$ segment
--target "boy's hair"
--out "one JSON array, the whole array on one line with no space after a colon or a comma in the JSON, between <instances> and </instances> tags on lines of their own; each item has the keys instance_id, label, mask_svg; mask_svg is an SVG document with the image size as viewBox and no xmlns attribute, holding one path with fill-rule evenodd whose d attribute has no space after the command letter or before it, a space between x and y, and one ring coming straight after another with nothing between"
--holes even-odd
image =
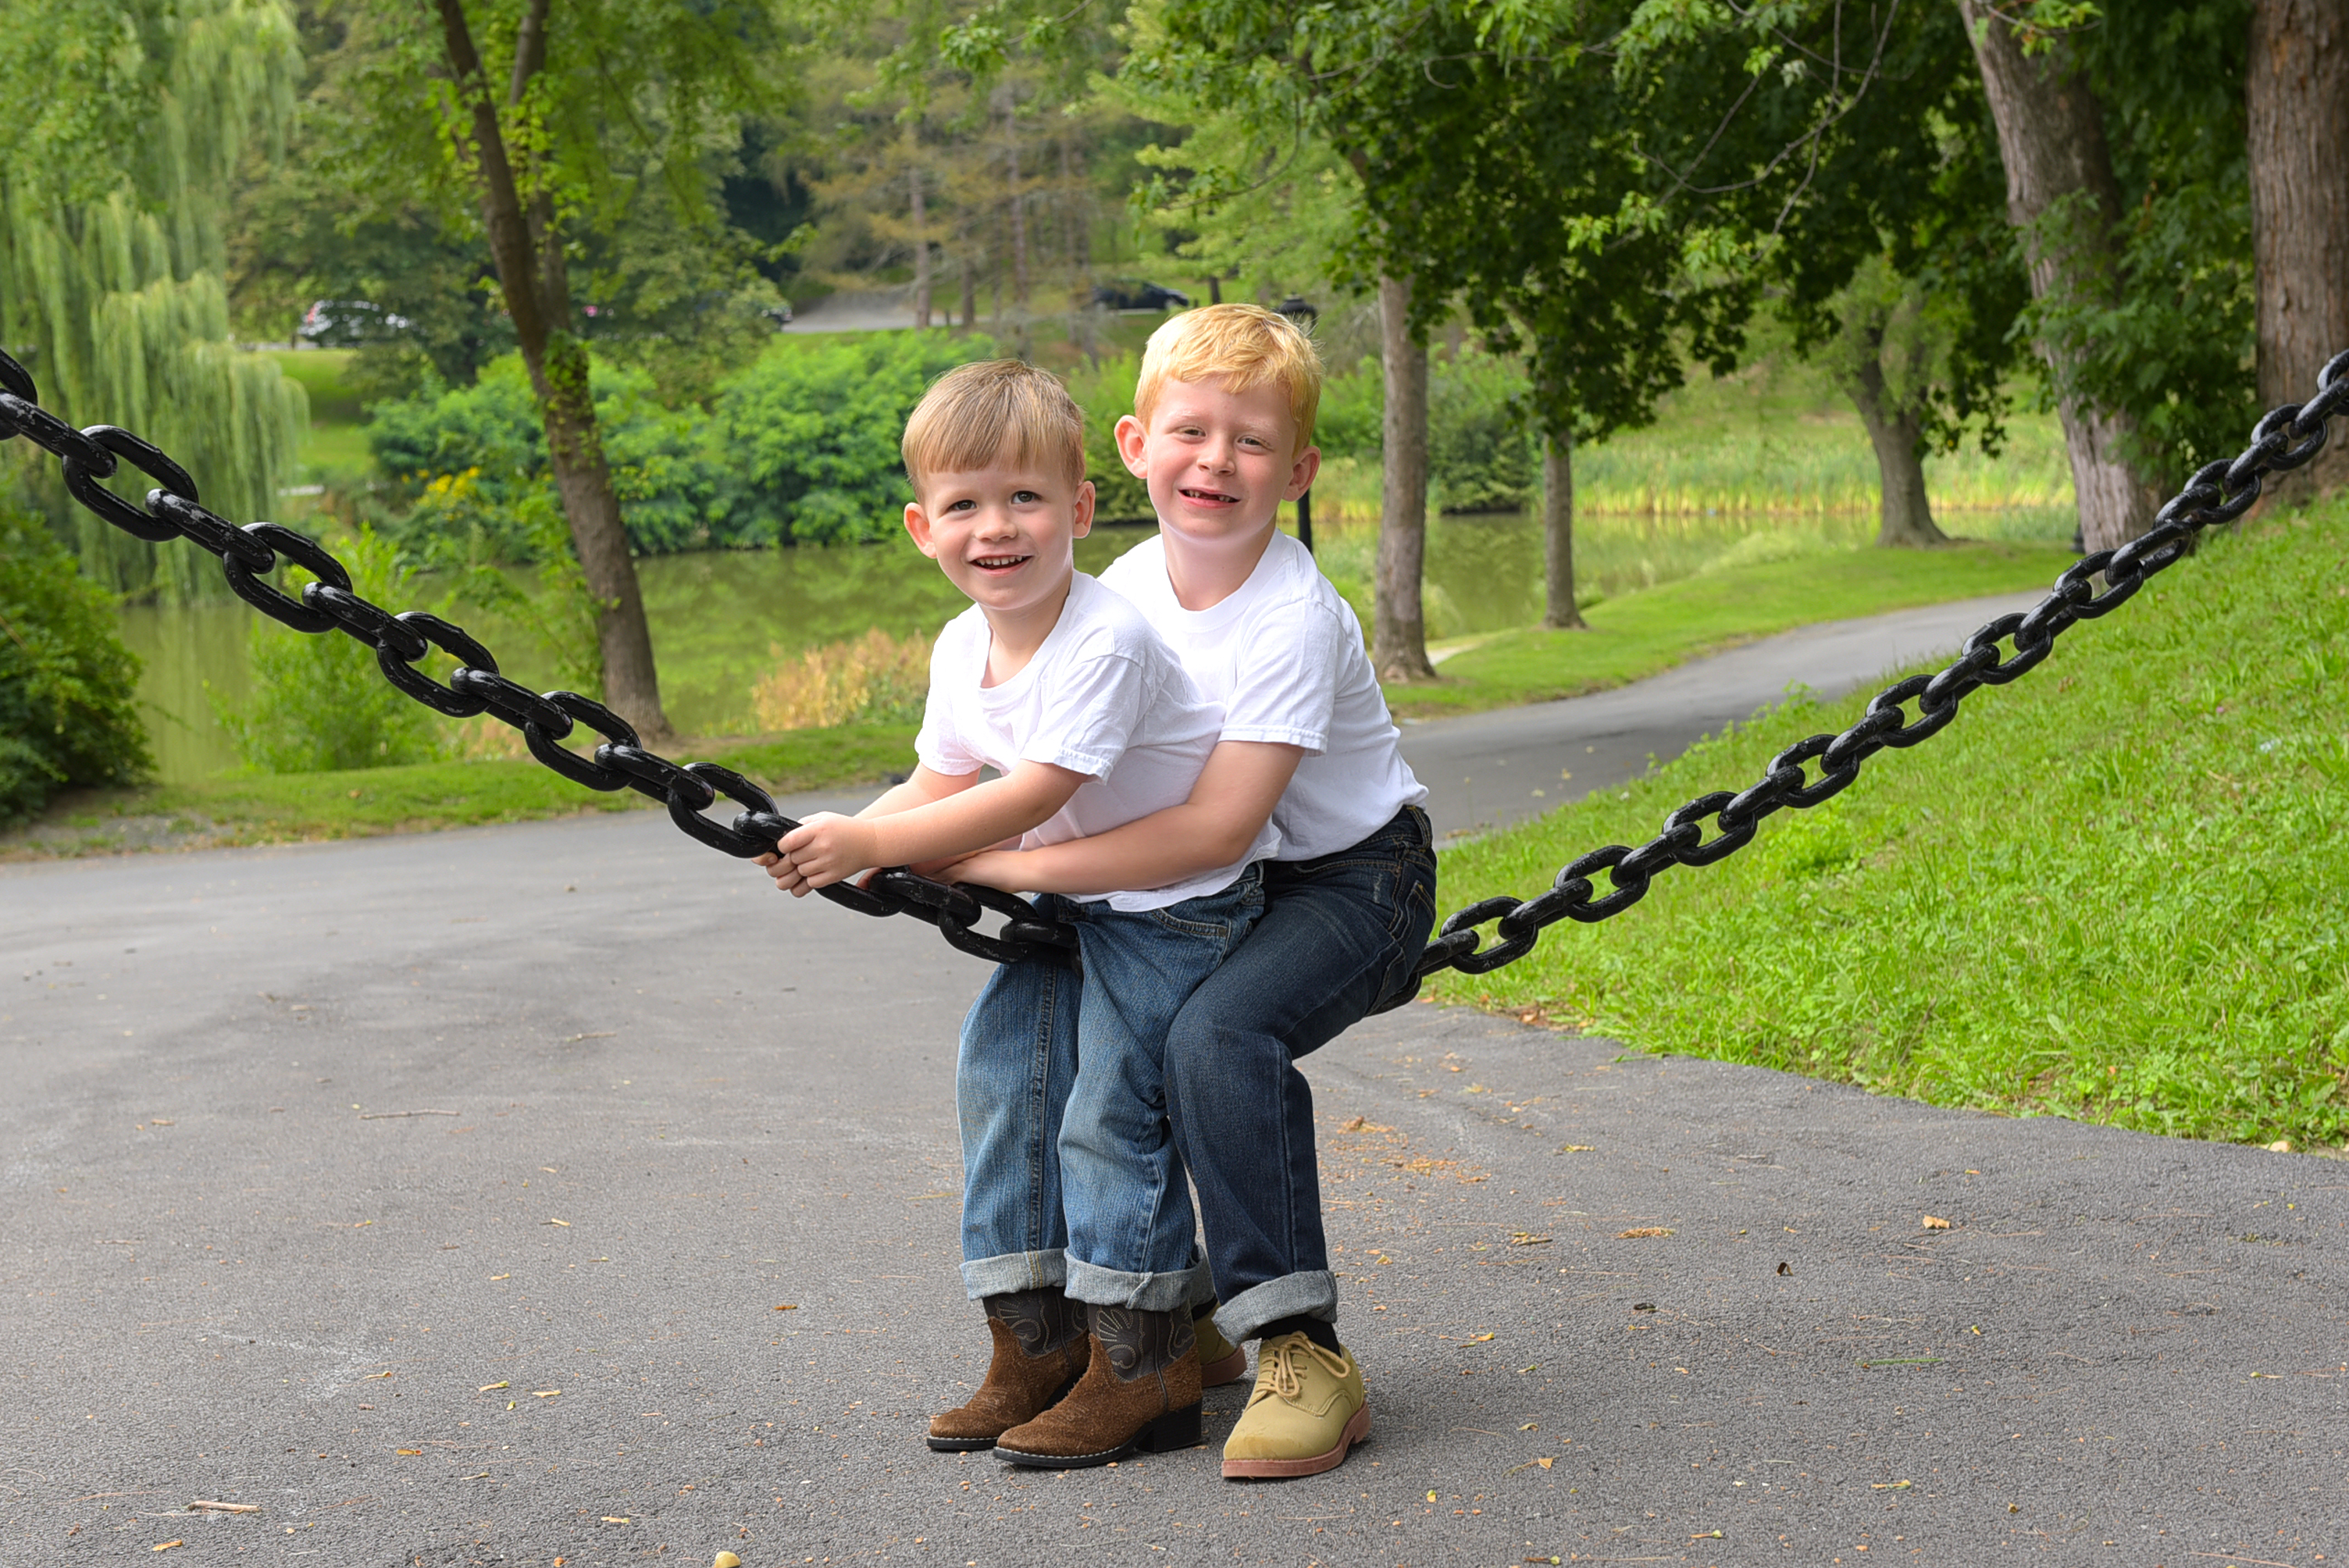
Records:
<instances>
[{"instance_id":1,"label":"boy's hair","mask_svg":"<svg viewBox=\"0 0 2349 1568\"><path fill-rule=\"evenodd\" d=\"M928 474L975 470L1004 460L1059 473L1074 486L1085 477L1082 415L1056 375L1014 358L964 364L934 382L906 421L901 449L908 479L918 492Z\"/></svg>"},{"instance_id":2,"label":"boy's hair","mask_svg":"<svg viewBox=\"0 0 2349 1568\"><path fill-rule=\"evenodd\" d=\"M1143 356L1135 395L1136 414L1146 426L1166 380L1195 382L1220 377L1230 392L1245 392L1270 382L1283 387L1298 431L1296 450L1301 451L1312 439L1324 367L1311 341L1294 323L1272 311L1255 304L1230 302L1177 314L1151 335Z\"/></svg>"}]
</instances>

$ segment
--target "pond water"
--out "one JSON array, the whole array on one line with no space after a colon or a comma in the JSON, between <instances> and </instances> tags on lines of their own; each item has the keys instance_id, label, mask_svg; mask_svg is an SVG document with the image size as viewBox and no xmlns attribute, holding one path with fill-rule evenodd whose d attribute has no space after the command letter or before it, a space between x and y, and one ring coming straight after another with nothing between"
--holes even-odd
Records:
<instances>
[{"instance_id":1,"label":"pond water","mask_svg":"<svg viewBox=\"0 0 2349 1568\"><path fill-rule=\"evenodd\" d=\"M637 562L670 718L686 734L735 734L752 728L749 690L780 658L880 627L898 635L935 630L966 603L933 564L904 540L866 546L709 552L647 558ZM127 605L120 614L125 641L145 664L140 685L162 779L184 782L236 766L215 707L243 703L248 689L247 644L256 617L240 601L181 605ZM1577 568L1583 596L1612 596L1691 575L1722 561L1761 560L1868 544L1877 523L1870 512L1692 514L1591 514L1577 520ZM1537 520L1522 513L1432 519L1426 559L1425 607L1431 640L1470 636L1530 624L1542 613L1542 546ZM1372 523L1317 521L1317 551L1324 569L1367 620L1377 541ZM502 618L460 603L444 609L496 652L506 673L541 689L555 683L551 658L524 631ZM1940 521L1951 534L2013 539L2068 537L2074 520L2069 506L1945 514ZM1104 527L1077 546L1079 569L1096 573L1154 530ZM445 592L424 581L413 599L429 606Z\"/></svg>"}]
</instances>

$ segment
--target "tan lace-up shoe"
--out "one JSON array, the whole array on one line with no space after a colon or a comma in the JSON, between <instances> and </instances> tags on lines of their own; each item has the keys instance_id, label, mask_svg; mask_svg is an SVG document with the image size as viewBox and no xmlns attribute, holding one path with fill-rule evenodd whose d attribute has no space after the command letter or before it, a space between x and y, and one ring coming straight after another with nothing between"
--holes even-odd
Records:
<instances>
[{"instance_id":1,"label":"tan lace-up shoe","mask_svg":"<svg viewBox=\"0 0 2349 1568\"><path fill-rule=\"evenodd\" d=\"M1202 1387L1218 1387L1239 1380L1246 1374L1246 1354L1244 1348L1230 1344L1215 1326L1212 1316L1213 1303L1195 1315L1194 1326L1201 1367Z\"/></svg>"},{"instance_id":2,"label":"tan lace-up shoe","mask_svg":"<svg viewBox=\"0 0 2349 1568\"><path fill-rule=\"evenodd\" d=\"M1221 1472L1226 1479L1284 1479L1319 1473L1341 1464L1351 1446L1366 1439L1371 1426L1363 1378L1350 1352L1326 1352L1300 1332L1267 1338L1259 1346L1257 1382L1249 1402L1226 1444Z\"/></svg>"}]
</instances>

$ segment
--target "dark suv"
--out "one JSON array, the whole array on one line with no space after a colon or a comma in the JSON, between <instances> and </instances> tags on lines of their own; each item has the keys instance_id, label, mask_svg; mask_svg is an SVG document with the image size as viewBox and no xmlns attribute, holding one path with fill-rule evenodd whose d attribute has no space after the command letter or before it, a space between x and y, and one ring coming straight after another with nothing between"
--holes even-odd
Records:
<instances>
[{"instance_id":1,"label":"dark suv","mask_svg":"<svg viewBox=\"0 0 2349 1568\"><path fill-rule=\"evenodd\" d=\"M1163 312L1171 309L1188 308L1192 302L1186 294L1154 284L1130 280L1118 280L1098 285L1092 290L1092 302L1096 306L1119 311Z\"/></svg>"}]
</instances>

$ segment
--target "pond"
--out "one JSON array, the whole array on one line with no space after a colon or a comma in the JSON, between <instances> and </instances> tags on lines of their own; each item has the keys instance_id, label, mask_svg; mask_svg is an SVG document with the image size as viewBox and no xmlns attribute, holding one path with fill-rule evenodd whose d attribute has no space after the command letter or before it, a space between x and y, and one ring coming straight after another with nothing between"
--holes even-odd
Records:
<instances>
[{"instance_id":1,"label":"pond","mask_svg":"<svg viewBox=\"0 0 2349 1568\"><path fill-rule=\"evenodd\" d=\"M902 540L881 545L694 553L645 558L637 562L671 720L687 734L737 734L752 728L750 687L781 658L878 627L897 634L933 631L966 603L933 564ZM148 712L161 779L176 782L205 778L237 765L214 708L245 700L252 610L233 600L186 605L127 605L120 614L124 639L145 664L139 695ZM1766 559L1868 544L1877 525L1874 512L1590 514L1577 520L1577 577L1586 603L1691 575L1720 562ZM1516 513L1432 519L1425 565L1425 607L1431 641L1473 636L1536 622L1542 612L1542 546L1537 519ZM1324 568L1367 621L1377 547L1373 523L1317 521L1317 551ZM556 681L546 651L502 618L459 603L447 611L496 652L506 673L542 689ZM1947 513L1940 520L1953 535L2010 539L2068 537L2073 510L2063 506ZM1153 533L1150 528L1102 528L1077 546L1079 569L1093 573ZM426 606L445 592L424 581L413 600Z\"/></svg>"}]
</instances>

